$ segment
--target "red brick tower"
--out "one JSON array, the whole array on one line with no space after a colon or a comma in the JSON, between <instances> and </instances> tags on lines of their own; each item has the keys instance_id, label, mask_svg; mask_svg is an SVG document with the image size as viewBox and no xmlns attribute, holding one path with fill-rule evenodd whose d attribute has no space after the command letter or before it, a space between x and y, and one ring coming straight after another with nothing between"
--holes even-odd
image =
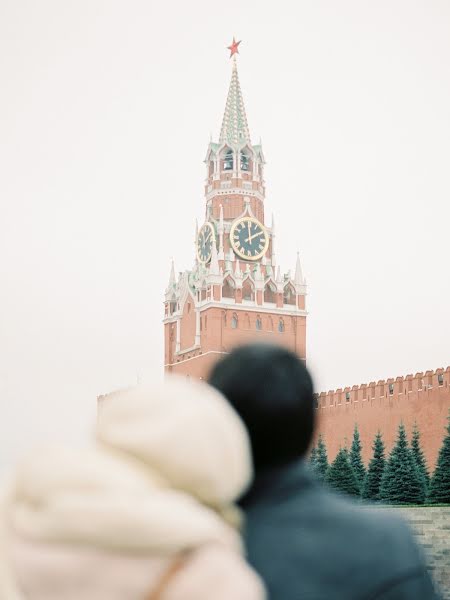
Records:
<instances>
[{"instance_id":1,"label":"red brick tower","mask_svg":"<svg viewBox=\"0 0 450 600\"><path fill-rule=\"evenodd\" d=\"M201 378L206 376L214 361L237 345L252 340L263 340L280 343L295 351L302 359L306 358L306 314L305 306L306 286L298 255L294 278L290 273L282 274L280 267L276 265L274 219L269 228L265 222L264 156L261 145L252 145L236 65L237 42L230 46L232 61L232 75L218 144L210 141L206 155L205 220L195 236L196 255L193 270L182 273L177 281L173 262L168 286L165 295L165 370Z\"/></svg>"}]
</instances>

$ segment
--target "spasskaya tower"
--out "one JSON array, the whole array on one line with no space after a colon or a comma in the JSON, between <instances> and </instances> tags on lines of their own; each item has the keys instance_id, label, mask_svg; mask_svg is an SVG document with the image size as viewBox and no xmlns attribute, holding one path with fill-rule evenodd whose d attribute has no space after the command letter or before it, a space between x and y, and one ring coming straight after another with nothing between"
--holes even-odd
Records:
<instances>
[{"instance_id":1,"label":"spasskaya tower","mask_svg":"<svg viewBox=\"0 0 450 600\"><path fill-rule=\"evenodd\" d=\"M306 359L306 286L298 254L293 277L290 271L283 273L276 260L275 227L273 216L269 227L266 223L265 210L264 154L261 145L252 145L238 74L236 59L239 43L234 40L230 47L232 67L231 79L218 143L211 141L206 152L205 221L195 230L195 252L193 269L176 276L173 260L168 285L165 292L164 328L165 332L165 371L205 378L214 362L238 344L258 340L279 343L295 351L302 359Z\"/></svg>"}]
</instances>

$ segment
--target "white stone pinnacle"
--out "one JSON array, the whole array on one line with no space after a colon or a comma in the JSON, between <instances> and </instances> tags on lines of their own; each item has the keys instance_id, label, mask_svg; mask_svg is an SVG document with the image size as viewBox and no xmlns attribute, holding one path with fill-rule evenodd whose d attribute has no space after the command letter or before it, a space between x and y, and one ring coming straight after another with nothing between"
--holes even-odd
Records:
<instances>
[{"instance_id":1,"label":"white stone pinnacle","mask_svg":"<svg viewBox=\"0 0 450 600\"><path fill-rule=\"evenodd\" d=\"M172 287L175 285L176 281L175 270L174 260L175 259L171 258L171 266L169 280L168 288Z\"/></svg>"},{"instance_id":2,"label":"white stone pinnacle","mask_svg":"<svg viewBox=\"0 0 450 600\"><path fill-rule=\"evenodd\" d=\"M281 283L282 281L281 273L281 269L278 265L276 277L276 281L277 283Z\"/></svg>"},{"instance_id":3,"label":"white stone pinnacle","mask_svg":"<svg viewBox=\"0 0 450 600\"><path fill-rule=\"evenodd\" d=\"M209 274L212 275L220 275L220 271L218 257L216 245L214 242L212 245L212 249L210 267Z\"/></svg>"},{"instance_id":4,"label":"white stone pinnacle","mask_svg":"<svg viewBox=\"0 0 450 600\"><path fill-rule=\"evenodd\" d=\"M297 252L297 256L295 272L294 283L297 285L303 285L304 281L302 272L300 259L299 252Z\"/></svg>"}]
</instances>

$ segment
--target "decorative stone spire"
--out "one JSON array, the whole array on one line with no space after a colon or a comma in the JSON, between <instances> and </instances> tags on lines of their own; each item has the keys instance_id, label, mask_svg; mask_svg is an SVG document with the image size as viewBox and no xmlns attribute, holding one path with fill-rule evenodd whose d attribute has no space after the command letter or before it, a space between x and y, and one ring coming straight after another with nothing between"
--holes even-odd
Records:
<instances>
[{"instance_id":1,"label":"decorative stone spire","mask_svg":"<svg viewBox=\"0 0 450 600\"><path fill-rule=\"evenodd\" d=\"M279 267L278 265L276 277L276 281L277 293L282 294L283 292L284 286L281 271L280 265Z\"/></svg>"},{"instance_id":2,"label":"decorative stone spire","mask_svg":"<svg viewBox=\"0 0 450 600\"><path fill-rule=\"evenodd\" d=\"M220 135L220 144L225 143L231 146L236 147L242 146L246 143L251 143L250 136L244 104L238 76L236 57L235 54L232 58L232 76L228 93L224 115Z\"/></svg>"},{"instance_id":3,"label":"decorative stone spire","mask_svg":"<svg viewBox=\"0 0 450 600\"><path fill-rule=\"evenodd\" d=\"M276 262L275 251L275 219L273 214L272 213L271 238L271 261L272 267L275 267Z\"/></svg>"},{"instance_id":4,"label":"decorative stone spire","mask_svg":"<svg viewBox=\"0 0 450 600\"><path fill-rule=\"evenodd\" d=\"M235 275L236 278L242 278L242 272L240 266L240 261L238 260L236 260Z\"/></svg>"},{"instance_id":5,"label":"decorative stone spire","mask_svg":"<svg viewBox=\"0 0 450 600\"><path fill-rule=\"evenodd\" d=\"M302 285L304 284L304 280L302 272L300 259L299 252L297 252L297 256L295 272L294 283L297 285Z\"/></svg>"},{"instance_id":6,"label":"decorative stone spire","mask_svg":"<svg viewBox=\"0 0 450 600\"><path fill-rule=\"evenodd\" d=\"M194 246L195 250L194 254L195 258L195 264L198 265L197 250L198 234L199 232L198 221L196 218L195 223L195 233Z\"/></svg>"},{"instance_id":7,"label":"decorative stone spire","mask_svg":"<svg viewBox=\"0 0 450 600\"><path fill-rule=\"evenodd\" d=\"M219 250L218 259L220 260L224 260L224 246L223 242L224 232L224 225L223 210L223 206L221 203L220 208L220 212L218 229L219 237Z\"/></svg>"},{"instance_id":8,"label":"decorative stone spire","mask_svg":"<svg viewBox=\"0 0 450 600\"><path fill-rule=\"evenodd\" d=\"M276 277L276 281L277 283L281 283L282 281L281 270L280 266L278 266L277 271Z\"/></svg>"},{"instance_id":9,"label":"decorative stone spire","mask_svg":"<svg viewBox=\"0 0 450 600\"><path fill-rule=\"evenodd\" d=\"M255 278L254 276L255 281L263 281L263 277L260 265L260 263L257 263L255 269Z\"/></svg>"},{"instance_id":10,"label":"decorative stone spire","mask_svg":"<svg viewBox=\"0 0 450 600\"><path fill-rule=\"evenodd\" d=\"M262 273L261 268L259 263L257 263L254 276L255 285L255 289L257 290L261 290L261 292L264 288L264 278Z\"/></svg>"},{"instance_id":11,"label":"decorative stone spire","mask_svg":"<svg viewBox=\"0 0 450 600\"><path fill-rule=\"evenodd\" d=\"M216 245L214 242L212 245L211 259L210 264L209 274L212 275L216 276L220 275L220 270L217 251Z\"/></svg>"},{"instance_id":12,"label":"decorative stone spire","mask_svg":"<svg viewBox=\"0 0 450 600\"><path fill-rule=\"evenodd\" d=\"M171 262L171 267L168 286L167 290L168 289L173 288L173 287L176 283L175 268L174 264L174 260L172 257Z\"/></svg>"}]
</instances>

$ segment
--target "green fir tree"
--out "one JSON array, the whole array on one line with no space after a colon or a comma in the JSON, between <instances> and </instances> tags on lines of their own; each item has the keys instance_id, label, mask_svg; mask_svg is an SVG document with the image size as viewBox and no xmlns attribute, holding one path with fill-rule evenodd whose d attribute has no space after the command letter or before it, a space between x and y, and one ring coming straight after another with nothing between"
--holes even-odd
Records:
<instances>
[{"instance_id":1,"label":"green fir tree","mask_svg":"<svg viewBox=\"0 0 450 600\"><path fill-rule=\"evenodd\" d=\"M360 488L354 471L350 461L348 452L346 448L341 448L328 470L326 478L326 482L333 490L355 496L360 496Z\"/></svg>"},{"instance_id":2,"label":"green fir tree","mask_svg":"<svg viewBox=\"0 0 450 600\"><path fill-rule=\"evenodd\" d=\"M380 492L380 499L388 503L395 504L423 504L425 497L425 490L424 483L408 444L405 427L402 422L399 427L396 443L388 459L381 483Z\"/></svg>"},{"instance_id":3,"label":"green fir tree","mask_svg":"<svg viewBox=\"0 0 450 600\"><path fill-rule=\"evenodd\" d=\"M317 477L321 482L325 481L326 476L329 466L326 446L322 435L319 435L319 437L316 452L316 457L315 462L314 471Z\"/></svg>"},{"instance_id":4,"label":"green fir tree","mask_svg":"<svg viewBox=\"0 0 450 600\"><path fill-rule=\"evenodd\" d=\"M449 422L447 428L447 434L444 439L439 454L435 470L431 479L429 490L429 501L432 503L441 503L450 504L450 413L449 415Z\"/></svg>"},{"instance_id":5,"label":"green fir tree","mask_svg":"<svg viewBox=\"0 0 450 600\"><path fill-rule=\"evenodd\" d=\"M315 445L311 450L308 462L310 468L314 473L315 469L315 466L317 458L317 448Z\"/></svg>"},{"instance_id":6,"label":"green fir tree","mask_svg":"<svg viewBox=\"0 0 450 600\"><path fill-rule=\"evenodd\" d=\"M355 423L353 438L351 447L350 452L350 462L352 466L356 476L360 490L362 488L366 473L366 470L363 462L361 453L362 447L360 439L359 431L357 426Z\"/></svg>"},{"instance_id":7,"label":"green fir tree","mask_svg":"<svg viewBox=\"0 0 450 600\"><path fill-rule=\"evenodd\" d=\"M381 433L380 431L375 436L372 448L373 448L373 456L369 464L363 487L362 496L365 499L374 501L379 500L380 486L385 467L385 448Z\"/></svg>"},{"instance_id":8,"label":"green fir tree","mask_svg":"<svg viewBox=\"0 0 450 600\"><path fill-rule=\"evenodd\" d=\"M420 442L420 432L418 428L416 422L413 429L411 444L411 450L415 460L420 473L423 479L426 491L427 491L430 483L430 478L427 465L425 456L422 448Z\"/></svg>"}]
</instances>

